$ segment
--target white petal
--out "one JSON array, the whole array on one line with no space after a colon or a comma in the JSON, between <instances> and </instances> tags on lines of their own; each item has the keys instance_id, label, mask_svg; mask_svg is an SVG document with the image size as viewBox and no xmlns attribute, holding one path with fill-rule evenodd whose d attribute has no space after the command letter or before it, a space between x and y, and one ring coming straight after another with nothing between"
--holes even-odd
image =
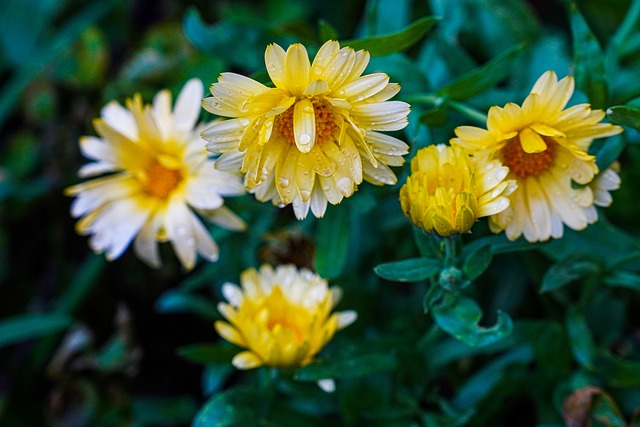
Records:
<instances>
[{"instance_id":1,"label":"white petal","mask_svg":"<svg viewBox=\"0 0 640 427\"><path fill-rule=\"evenodd\" d=\"M138 127L131 112L126 109L115 101L110 101L101 111L101 115L107 124L117 131L131 140L135 142L138 138Z\"/></svg>"},{"instance_id":2,"label":"white petal","mask_svg":"<svg viewBox=\"0 0 640 427\"><path fill-rule=\"evenodd\" d=\"M202 83L199 79L195 78L189 80L185 85L178 96L174 109L173 124L175 129L182 132L188 132L193 129L200 113L201 106L204 89Z\"/></svg>"},{"instance_id":3,"label":"white petal","mask_svg":"<svg viewBox=\"0 0 640 427\"><path fill-rule=\"evenodd\" d=\"M156 239L157 226L155 226L155 217L146 223L142 228L134 241L134 251L139 258L153 268L158 268L161 266L161 262L159 254L158 245Z\"/></svg>"},{"instance_id":4,"label":"white petal","mask_svg":"<svg viewBox=\"0 0 640 427\"><path fill-rule=\"evenodd\" d=\"M178 258L185 269L190 270L194 267L196 256L196 242L190 216L191 214L185 204L175 200L170 202L166 214L164 227L167 232L170 241Z\"/></svg>"},{"instance_id":5,"label":"white petal","mask_svg":"<svg viewBox=\"0 0 640 427\"><path fill-rule=\"evenodd\" d=\"M152 113L157 126L163 140L166 140L170 138L172 134L172 130L171 97L171 92L168 90L159 91L154 98L152 106Z\"/></svg>"}]
</instances>

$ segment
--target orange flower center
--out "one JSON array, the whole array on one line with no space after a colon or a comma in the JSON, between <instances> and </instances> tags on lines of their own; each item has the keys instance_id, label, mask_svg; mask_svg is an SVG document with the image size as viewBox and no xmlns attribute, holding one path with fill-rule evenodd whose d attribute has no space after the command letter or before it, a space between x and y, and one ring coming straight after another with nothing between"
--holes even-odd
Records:
<instances>
[{"instance_id":1,"label":"orange flower center","mask_svg":"<svg viewBox=\"0 0 640 427\"><path fill-rule=\"evenodd\" d=\"M315 97L311 99L313 105L315 118L315 128L316 136L315 143L322 143L333 138L333 133L338 127L334 119L334 115L331 106L322 100ZM274 130L281 135L292 144L296 143L293 128L293 119L295 104L283 113L277 116L274 121Z\"/></svg>"},{"instance_id":2,"label":"orange flower center","mask_svg":"<svg viewBox=\"0 0 640 427\"><path fill-rule=\"evenodd\" d=\"M157 162L154 162L147 170L147 179L142 186L144 191L148 194L157 198L166 199L171 193L180 183L182 179L182 175L179 170L169 169Z\"/></svg>"},{"instance_id":3,"label":"orange flower center","mask_svg":"<svg viewBox=\"0 0 640 427\"><path fill-rule=\"evenodd\" d=\"M542 172L548 170L555 156L555 143L546 137L544 142L548 145L546 150L538 153L526 153L523 149L519 137L516 136L502 148L501 152L503 164L509 167L510 171L522 179L528 176L537 176Z\"/></svg>"}]
</instances>

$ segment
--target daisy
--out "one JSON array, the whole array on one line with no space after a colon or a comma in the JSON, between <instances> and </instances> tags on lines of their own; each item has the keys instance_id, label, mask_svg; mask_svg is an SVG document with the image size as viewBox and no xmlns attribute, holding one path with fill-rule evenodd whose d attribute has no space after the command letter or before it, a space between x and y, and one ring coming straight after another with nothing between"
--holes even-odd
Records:
<instances>
[{"instance_id":1,"label":"daisy","mask_svg":"<svg viewBox=\"0 0 640 427\"><path fill-rule=\"evenodd\" d=\"M415 225L422 228L427 232L434 232L441 236L449 236L455 233L463 233L470 230L477 218L498 214L510 206L508 196L515 190L515 181L505 179L510 171L497 160L489 160L483 157L471 158L465 151L458 147L439 144L420 149L411 162L411 174L400 190L400 201L403 212Z\"/></svg>"},{"instance_id":2,"label":"daisy","mask_svg":"<svg viewBox=\"0 0 640 427\"><path fill-rule=\"evenodd\" d=\"M71 215L80 219L75 226L79 234L90 235L89 245L97 253L105 252L109 261L119 257L134 239L135 254L149 265L156 268L161 265L157 242L170 241L182 265L187 269L193 269L197 253L210 262L218 259L218 247L194 211L229 229L239 230L245 227L241 219L224 206L222 196L233 196L243 194L241 179L238 175L216 170L199 136L202 127L194 128L199 114L203 88L200 80L192 79L182 88L172 112L171 93L165 89L155 96L152 106L143 104L139 94L128 100L125 108L113 100L102 109L100 118L93 121L99 137L87 136L80 138L80 149L85 156L95 161L85 165L79 170L79 176L86 177L108 174L67 188L65 194L76 197L71 206Z\"/></svg>"},{"instance_id":3,"label":"daisy","mask_svg":"<svg viewBox=\"0 0 640 427\"><path fill-rule=\"evenodd\" d=\"M610 136L622 132L622 127L600 122L606 115L602 110L591 110L589 104L581 104L565 108L574 90L574 78L566 77L559 81L555 73L549 70L541 76L521 106L511 103L506 104L503 108L495 106L488 111L487 130L463 125L455 130L457 137L451 142L473 152L481 151L498 159L510 169L508 178L517 181L517 188L510 197L511 205L508 209L489 218L490 228L496 233L504 230L511 241L522 235L530 242L542 241L563 236L563 225L579 231L598 219L594 207L594 194L589 184L598 172L594 156L587 154L593 139Z\"/></svg>"},{"instance_id":4,"label":"daisy","mask_svg":"<svg viewBox=\"0 0 640 427\"><path fill-rule=\"evenodd\" d=\"M308 365L317 353L330 341L336 331L345 327L355 321L357 316L354 311L344 311L331 314L331 310L336 306L340 299L341 293L339 288L329 288L326 280L307 269L298 269L292 265L277 266L275 269L268 265L263 265L260 270L248 269L241 274L241 287L227 283L223 285L222 292L229 303L222 302L218 304L218 310L228 321L216 321L214 325L217 332L226 340L246 349L235 356L231 363L239 369L251 369L262 365L277 368L294 368Z\"/></svg>"},{"instance_id":5,"label":"daisy","mask_svg":"<svg viewBox=\"0 0 640 427\"><path fill-rule=\"evenodd\" d=\"M400 130L406 127L410 106L402 101L387 101L401 90L398 84L390 83L387 74L377 73L361 76L369 61L369 53L345 47L341 49L337 41L328 41L321 47L312 63L303 44L292 44L286 51L277 44L268 45L265 54L265 61L269 75L275 87L271 88L246 77L232 73L222 73L210 89L213 96L203 100L203 107L211 113L232 119L215 123L203 132L203 138L209 141L207 148L212 152L222 154L216 164L221 170L240 170L244 175L244 186L261 201L271 200L276 205L292 204L298 220L305 218L310 208L316 217L323 217L328 203L337 204L353 194L363 179L376 185L395 184L398 180L389 167L402 165L409 148L404 142L379 132Z\"/></svg>"}]
</instances>

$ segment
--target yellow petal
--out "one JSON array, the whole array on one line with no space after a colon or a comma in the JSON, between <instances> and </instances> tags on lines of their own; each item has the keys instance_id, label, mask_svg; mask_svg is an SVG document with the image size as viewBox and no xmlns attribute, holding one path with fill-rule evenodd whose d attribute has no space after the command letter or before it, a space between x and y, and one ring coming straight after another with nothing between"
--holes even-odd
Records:
<instances>
[{"instance_id":1,"label":"yellow petal","mask_svg":"<svg viewBox=\"0 0 640 427\"><path fill-rule=\"evenodd\" d=\"M337 41L330 40L325 43L319 50L314 59L311 69L312 79L316 80L321 78L326 67L333 57L340 49L339 44Z\"/></svg>"},{"instance_id":2,"label":"yellow petal","mask_svg":"<svg viewBox=\"0 0 640 427\"><path fill-rule=\"evenodd\" d=\"M541 135L552 137L567 137L564 133L554 128L541 123L534 123L529 127L537 133Z\"/></svg>"},{"instance_id":3,"label":"yellow petal","mask_svg":"<svg viewBox=\"0 0 640 427\"><path fill-rule=\"evenodd\" d=\"M217 321L214 323L214 327L218 334L224 339L232 343L240 346L245 347L247 344L244 338L239 334L237 330L227 323L222 321Z\"/></svg>"},{"instance_id":4,"label":"yellow petal","mask_svg":"<svg viewBox=\"0 0 640 427\"><path fill-rule=\"evenodd\" d=\"M314 147L316 133L314 108L312 102L308 99L303 99L296 103L294 108L293 123L295 141L298 148L302 153L307 153Z\"/></svg>"},{"instance_id":5,"label":"yellow petal","mask_svg":"<svg viewBox=\"0 0 640 427\"><path fill-rule=\"evenodd\" d=\"M285 72L287 85L287 89L295 96L300 96L308 86L309 80L310 63L306 49L302 44L297 43L290 46L286 52L285 65Z\"/></svg>"},{"instance_id":6,"label":"yellow petal","mask_svg":"<svg viewBox=\"0 0 640 427\"><path fill-rule=\"evenodd\" d=\"M526 153L537 153L545 151L547 149L547 145L539 134L535 132L529 128L524 128L520 133L520 139L521 145L523 149Z\"/></svg>"},{"instance_id":7,"label":"yellow petal","mask_svg":"<svg viewBox=\"0 0 640 427\"><path fill-rule=\"evenodd\" d=\"M284 49L276 43L268 45L265 52L265 62L269 76L274 84L279 88L286 88L285 62L286 55Z\"/></svg>"},{"instance_id":8,"label":"yellow petal","mask_svg":"<svg viewBox=\"0 0 640 427\"><path fill-rule=\"evenodd\" d=\"M239 353L233 358L232 363L237 369L251 369L256 368L263 365L262 360L254 353L250 351L244 351Z\"/></svg>"}]
</instances>

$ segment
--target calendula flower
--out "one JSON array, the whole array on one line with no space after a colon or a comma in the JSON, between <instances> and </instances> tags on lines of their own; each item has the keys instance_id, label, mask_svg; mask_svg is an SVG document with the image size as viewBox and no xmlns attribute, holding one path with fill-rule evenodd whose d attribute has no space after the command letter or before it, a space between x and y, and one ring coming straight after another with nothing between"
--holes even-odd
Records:
<instances>
[{"instance_id":1,"label":"calendula flower","mask_svg":"<svg viewBox=\"0 0 640 427\"><path fill-rule=\"evenodd\" d=\"M97 253L106 252L107 260L117 259L134 239L134 250L138 257L152 267L161 266L157 242L170 241L182 265L187 269L194 268L196 252L209 261L215 261L218 256L218 247L194 211L229 229L243 229L244 222L223 205L223 196L241 195L244 191L240 175L216 170L199 135L203 127L194 128L199 112L204 88L200 80L192 79L183 88L172 111L170 91L164 90L156 95L152 106L143 104L139 94L128 100L125 108L113 100L102 109L100 118L93 121L99 137L87 136L80 138L80 149L85 156L96 161L82 167L78 173L82 177L110 174L67 188L64 193L76 197L71 206L71 216L81 217L76 227L80 234L91 235L89 245Z\"/></svg>"},{"instance_id":2,"label":"calendula flower","mask_svg":"<svg viewBox=\"0 0 640 427\"><path fill-rule=\"evenodd\" d=\"M594 156L587 153L593 140L622 132L622 127L600 122L606 114L601 110L591 110L589 104L581 104L565 109L574 89L573 77L566 77L559 81L555 73L549 70L541 76L521 106L511 103L506 104L503 108L495 106L488 111L487 130L463 125L455 130L457 138L451 141L473 152L482 151L500 160L510 169L509 178L517 181L517 188L510 197L511 206L499 214L489 217L490 228L496 233L504 230L511 241L523 234L529 242L543 241L563 236L563 223L574 230L581 230L597 219L597 214L593 208L594 198L592 189L587 184L591 182L598 171Z\"/></svg>"},{"instance_id":3,"label":"calendula flower","mask_svg":"<svg viewBox=\"0 0 640 427\"><path fill-rule=\"evenodd\" d=\"M594 194L594 205L604 207L610 206L613 200L611 195L609 192L619 189L621 182L621 180L618 174L620 171L620 163L616 160L606 169L598 174L593 181L589 184Z\"/></svg>"},{"instance_id":4,"label":"calendula flower","mask_svg":"<svg viewBox=\"0 0 640 427\"><path fill-rule=\"evenodd\" d=\"M235 356L232 362L238 369L249 369L264 365L269 367L286 368L301 367L311 362L313 358L332 338L336 331L345 327L355 321L356 313L352 311L330 313L340 299L340 288L329 288L326 280L306 269L298 269L292 265L279 266L274 269L268 265L263 265L260 270L248 269L241 274L241 288L229 283L223 285L222 292L229 303L218 303L218 309L228 322L216 321L214 326L217 332L226 340L246 349Z\"/></svg>"},{"instance_id":5,"label":"calendula flower","mask_svg":"<svg viewBox=\"0 0 640 427\"><path fill-rule=\"evenodd\" d=\"M439 144L420 149L411 162L411 174L400 190L400 201L403 212L414 224L428 232L434 232L441 236L449 236L454 233L463 233L470 230L477 218L496 214L506 209L509 205L508 195L515 190L514 180L505 180L509 171L497 160L490 160L484 157L471 158L464 150L458 147Z\"/></svg>"},{"instance_id":6,"label":"calendula flower","mask_svg":"<svg viewBox=\"0 0 640 427\"><path fill-rule=\"evenodd\" d=\"M379 132L400 130L406 126L410 106L403 102L388 100L400 90L399 84L389 83L389 78L384 72L361 76L369 61L369 53L345 47L341 49L337 41L328 41L321 47L311 64L304 45L294 43L286 51L277 44L268 45L265 54L267 70L275 87L271 88L246 77L232 73L222 73L210 89L213 96L203 100L203 106L208 112L233 119L214 123L202 135L210 142L207 147L212 152L222 154L216 164L222 170L242 170L245 187L261 201L272 200L275 205L292 205L298 219L306 218L309 208L317 218L324 215L327 203L336 204L353 194L363 179L376 185L395 184L398 180L389 167L403 164L402 156L409 151L405 142Z\"/></svg>"}]
</instances>

